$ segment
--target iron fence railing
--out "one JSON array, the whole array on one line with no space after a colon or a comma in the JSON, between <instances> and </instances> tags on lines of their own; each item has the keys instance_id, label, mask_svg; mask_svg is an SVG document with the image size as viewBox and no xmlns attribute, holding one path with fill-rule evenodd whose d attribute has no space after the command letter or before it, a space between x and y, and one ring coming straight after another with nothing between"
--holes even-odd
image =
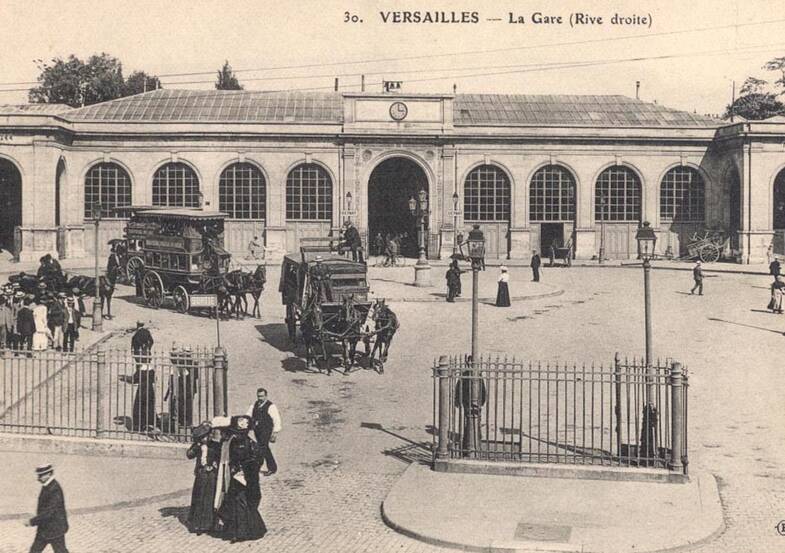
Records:
<instances>
[{"instance_id":1,"label":"iron fence railing","mask_svg":"<svg viewBox=\"0 0 785 553\"><path fill-rule=\"evenodd\" d=\"M47 351L0 351L0 430L7 432L128 439L153 439L183 441L190 439L191 427L218 414L225 414L226 398L226 356L223 349L179 348L168 351L155 351L147 355L134 355L131 351L97 348L69 352Z\"/></svg>"},{"instance_id":2,"label":"iron fence railing","mask_svg":"<svg viewBox=\"0 0 785 553\"><path fill-rule=\"evenodd\" d=\"M475 459L493 461L611 465L633 467L658 467L686 473L687 459L687 374L678 362L661 363L648 367L640 360L620 359L618 355L611 366L524 362L502 358L482 358L474 365L465 357L441 357L434 367L434 393L435 461L454 459Z\"/></svg>"}]
</instances>

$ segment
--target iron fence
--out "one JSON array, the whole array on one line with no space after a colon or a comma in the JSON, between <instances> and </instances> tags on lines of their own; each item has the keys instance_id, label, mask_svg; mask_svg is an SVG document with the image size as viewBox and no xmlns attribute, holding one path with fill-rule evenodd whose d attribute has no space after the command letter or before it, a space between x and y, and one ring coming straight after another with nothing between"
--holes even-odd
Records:
<instances>
[{"instance_id":1,"label":"iron fence","mask_svg":"<svg viewBox=\"0 0 785 553\"><path fill-rule=\"evenodd\" d=\"M218 414L225 414L226 398L226 357L223 349L181 348L138 355L126 350L104 349L100 347L73 352L0 350L0 430L19 433L108 438L183 441L190 439L191 427Z\"/></svg>"},{"instance_id":2,"label":"iron fence","mask_svg":"<svg viewBox=\"0 0 785 553\"><path fill-rule=\"evenodd\" d=\"M665 468L687 474L687 372L677 362L661 363L648 367L639 359L622 359L617 355L612 366L524 362L502 358L480 358L474 366L466 357L441 357L434 367L434 392L435 462L457 459L543 463L562 463Z\"/></svg>"}]
</instances>

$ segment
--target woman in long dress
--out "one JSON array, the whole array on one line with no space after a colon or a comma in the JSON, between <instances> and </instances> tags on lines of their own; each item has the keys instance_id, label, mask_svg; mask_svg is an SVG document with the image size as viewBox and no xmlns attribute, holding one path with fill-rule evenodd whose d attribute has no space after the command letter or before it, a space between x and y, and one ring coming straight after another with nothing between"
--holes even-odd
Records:
<instances>
[{"instance_id":1,"label":"woman in long dress","mask_svg":"<svg viewBox=\"0 0 785 553\"><path fill-rule=\"evenodd\" d=\"M155 371L148 363L136 363L136 372L132 375L119 375L120 381L130 384L136 384L138 385L134 398L132 409L132 430L143 432L155 427L156 423L156 409L155 402L156 398L155 389Z\"/></svg>"},{"instance_id":2,"label":"woman in long dress","mask_svg":"<svg viewBox=\"0 0 785 553\"><path fill-rule=\"evenodd\" d=\"M193 429L193 436L194 442L188 450L186 455L190 459L195 459L194 480L190 508L187 521L190 531L198 534L214 530L216 521L214 506L218 469L221 452L221 430L213 430L209 423L205 422Z\"/></svg>"},{"instance_id":3,"label":"woman in long dress","mask_svg":"<svg viewBox=\"0 0 785 553\"><path fill-rule=\"evenodd\" d=\"M498 280L498 285L496 303L496 307L508 307L511 305L510 301L509 288L508 284L509 280L509 275L506 266L501 266L500 269L501 273Z\"/></svg>"},{"instance_id":4,"label":"woman in long dress","mask_svg":"<svg viewBox=\"0 0 785 553\"><path fill-rule=\"evenodd\" d=\"M769 305L769 309L774 313L783 313L783 295L785 292L785 282L782 281L780 276L778 274L771 286L771 299Z\"/></svg>"},{"instance_id":5,"label":"woman in long dress","mask_svg":"<svg viewBox=\"0 0 785 553\"><path fill-rule=\"evenodd\" d=\"M228 443L223 446L221 463L226 465L228 453L228 472L232 476L218 513L223 523L225 536L233 542L260 539L266 534L267 528L258 510L261 497L259 475L262 459L262 452L259 445L249 437L250 417L243 415L233 417Z\"/></svg>"}]
</instances>

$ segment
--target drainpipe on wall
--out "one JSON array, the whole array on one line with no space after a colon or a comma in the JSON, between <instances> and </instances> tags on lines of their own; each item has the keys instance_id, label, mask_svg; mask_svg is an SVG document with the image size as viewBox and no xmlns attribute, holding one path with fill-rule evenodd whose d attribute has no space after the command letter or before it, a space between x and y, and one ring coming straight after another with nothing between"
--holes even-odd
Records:
<instances>
[{"instance_id":1,"label":"drainpipe on wall","mask_svg":"<svg viewBox=\"0 0 785 553\"><path fill-rule=\"evenodd\" d=\"M746 229L747 231L745 264L750 264L751 240L751 230L752 226L751 221L751 215L752 211L751 207L752 187L752 170L751 166L752 152L752 147L751 140L748 135L746 143L746 157L747 177L748 187L746 207L747 215Z\"/></svg>"}]
</instances>

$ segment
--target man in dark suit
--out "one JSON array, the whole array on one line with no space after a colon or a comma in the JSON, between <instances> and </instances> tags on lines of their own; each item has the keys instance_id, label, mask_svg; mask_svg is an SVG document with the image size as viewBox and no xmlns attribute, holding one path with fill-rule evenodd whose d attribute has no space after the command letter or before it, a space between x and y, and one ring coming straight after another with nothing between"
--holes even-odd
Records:
<instances>
[{"instance_id":1,"label":"man in dark suit","mask_svg":"<svg viewBox=\"0 0 785 553\"><path fill-rule=\"evenodd\" d=\"M133 335L131 341L131 346L136 363L148 363L153 345L154 345L154 340L148 329L144 328L144 323L141 321L137 321L136 326L136 330Z\"/></svg>"},{"instance_id":2,"label":"man in dark suit","mask_svg":"<svg viewBox=\"0 0 785 553\"><path fill-rule=\"evenodd\" d=\"M79 311L76 307L75 302L73 297L68 297L66 300L62 323L63 333L63 351L70 352L74 351L74 345L78 338L81 319L81 315Z\"/></svg>"},{"instance_id":3,"label":"man in dark suit","mask_svg":"<svg viewBox=\"0 0 785 553\"><path fill-rule=\"evenodd\" d=\"M539 282L540 273L539 272L541 264L541 258L535 249L532 253L531 262L530 264L532 269L533 275L533 282Z\"/></svg>"},{"instance_id":4,"label":"man in dark suit","mask_svg":"<svg viewBox=\"0 0 785 553\"><path fill-rule=\"evenodd\" d=\"M344 226L345 228L343 246L349 248L352 252L353 261L364 263L364 260L362 248L362 241L359 233L355 226L349 221L345 221Z\"/></svg>"},{"instance_id":5,"label":"man in dark suit","mask_svg":"<svg viewBox=\"0 0 785 553\"><path fill-rule=\"evenodd\" d=\"M67 514L66 513L63 492L59 484L54 478L53 467L48 464L36 468L37 478L42 487L38 498L37 515L25 523L28 526L37 526L36 536L30 549L30 553L41 553L50 543L55 553L68 553L65 542L65 535L68 530Z\"/></svg>"},{"instance_id":6,"label":"man in dark suit","mask_svg":"<svg viewBox=\"0 0 785 553\"><path fill-rule=\"evenodd\" d=\"M32 350L32 338L35 331L35 323L31 307L32 301L32 297L26 297L23 302L23 307L17 312L17 322L16 326L19 337L19 349Z\"/></svg>"}]
</instances>

